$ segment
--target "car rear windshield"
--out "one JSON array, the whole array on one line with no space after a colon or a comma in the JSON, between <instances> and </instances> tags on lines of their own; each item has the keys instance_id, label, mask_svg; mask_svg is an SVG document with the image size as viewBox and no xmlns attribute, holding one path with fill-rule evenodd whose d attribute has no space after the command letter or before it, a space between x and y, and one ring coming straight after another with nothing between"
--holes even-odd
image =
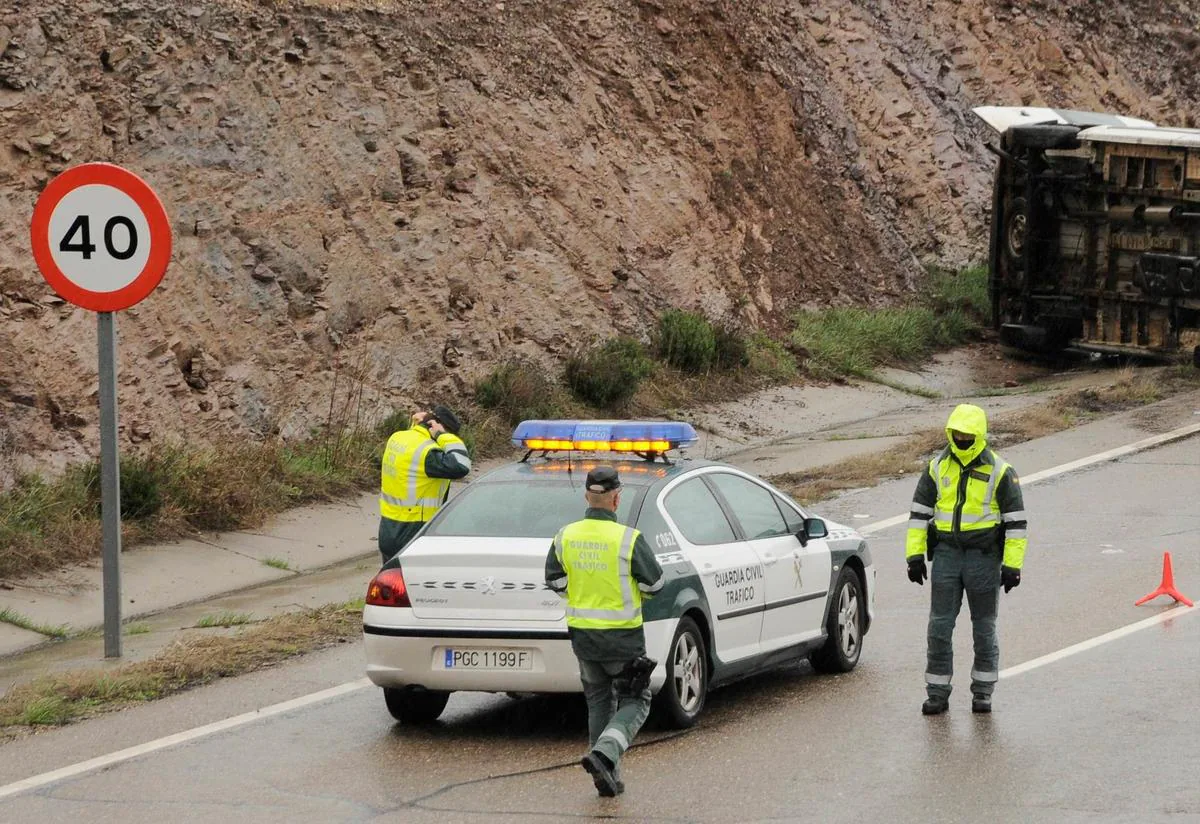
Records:
<instances>
[{"instance_id":1,"label":"car rear windshield","mask_svg":"<svg viewBox=\"0 0 1200 824\"><path fill-rule=\"evenodd\" d=\"M583 517L587 508L582 483L571 484L551 481L520 481L477 484L469 486L456 496L428 527L425 534L431 536L524 538L543 538L549 541L565 525ZM623 488L617 519L622 523L629 523L631 513L644 494L645 487L627 485Z\"/></svg>"}]
</instances>

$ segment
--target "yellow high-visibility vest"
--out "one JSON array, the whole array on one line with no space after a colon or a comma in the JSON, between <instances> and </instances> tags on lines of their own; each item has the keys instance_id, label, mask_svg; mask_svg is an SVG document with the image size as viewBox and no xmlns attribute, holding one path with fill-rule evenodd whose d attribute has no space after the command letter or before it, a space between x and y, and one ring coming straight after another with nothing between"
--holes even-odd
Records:
<instances>
[{"instance_id":1,"label":"yellow high-visibility vest","mask_svg":"<svg viewBox=\"0 0 1200 824\"><path fill-rule=\"evenodd\" d=\"M639 531L612 521L588 518L568 525L559 532L554 541L555 552L567 576L567 625L579 629L633 629L642 626L642 595L633 582L631 567L634 544Z\"/></svg>"},{"instance_id":2,"label":"yellow high-visibility vest","mask_svg":"<svg viewBox=\"0 0 1200 824\"><path fill-rule=\"evenodd\" d=\"M434 441L427 429L419 425L409 429L396 432L389 438L383 458L381 477L380 512L383 517L400 522L422 522L430 520L440 508L449 490L450 480L429 477L425 471L425 459L429 449L463 442L449 433L443 434L441 443Z\"/></svg>"},{"instance_id":3,"label":"yellow high-visibility vest","mask_svg":"<svg viewBox=\"0 0 1200 824\"><path fill-rule=\"evenodd\" d=\"M954 457L948 455L930 462L929 472L938 489L933 522L937 531L948 533L954 531L956 516L958 521L957 528L961 531L973 531L998 527L1001 523L1000 509L995 494L998 483L1010 467L1007 463L986 448L977 463L967 470L968 475L960 510L959 498L963 467Z\"/></svg>"}]
</instances>

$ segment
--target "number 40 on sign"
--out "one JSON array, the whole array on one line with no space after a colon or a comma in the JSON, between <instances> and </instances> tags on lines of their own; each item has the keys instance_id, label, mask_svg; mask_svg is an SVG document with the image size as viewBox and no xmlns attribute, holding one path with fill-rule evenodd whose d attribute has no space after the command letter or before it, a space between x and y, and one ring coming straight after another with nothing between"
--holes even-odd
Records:
<instances>
[{"instance_id":1,"label":"number 40 on sign","mask_svg":"<svg viewBox=\"0 0 1200 824\"><path fill-rule=\"evenodd\" d=\"M86 309L105 313L130 307L148 296L161 281L171 254L171 231L161 200L140 177L120 167L103 163L90 163L70 169L54 179L43 192L35 208L31 228L33 256L47 281L61 297Z\"/></svg>"}]
</instances>

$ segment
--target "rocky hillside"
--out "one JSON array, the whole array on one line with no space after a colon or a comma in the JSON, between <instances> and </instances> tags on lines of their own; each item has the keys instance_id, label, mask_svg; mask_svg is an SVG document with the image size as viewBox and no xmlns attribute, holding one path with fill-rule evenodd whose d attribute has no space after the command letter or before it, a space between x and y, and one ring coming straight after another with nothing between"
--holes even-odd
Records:
<instances>
[{"instance_id":1,"label":"rocky hillside","mask_svg":"<svg viewBox=\"0 0 1200 824\"><path fill-rule=\"evenodd\" d=\"M1200 11L1184 0L1109 2L697 0L503 0L390 0L294 4L217 0L10 0L0 17L0 483L20 466L54 466L96 450L95 322L91 314L62 304L43 284L31 259L26 227L39 189L57 172L81 161L110 160L139 171L161 194L175 225L175 259L158 293L120 317L122 429L129 445L183 436L301 434L361 391L363 414L422 398L460 394L496 358L516 352L550 360L591 337L621 331L645 337L663 307L683 306L746 324L779 325L795 307L901 300L926 261L956 266L982 256L992 162L971 105L1032 104L1120 111L1171 123L1189 123L1196 104Z\"/></svg>"}]
</instances>

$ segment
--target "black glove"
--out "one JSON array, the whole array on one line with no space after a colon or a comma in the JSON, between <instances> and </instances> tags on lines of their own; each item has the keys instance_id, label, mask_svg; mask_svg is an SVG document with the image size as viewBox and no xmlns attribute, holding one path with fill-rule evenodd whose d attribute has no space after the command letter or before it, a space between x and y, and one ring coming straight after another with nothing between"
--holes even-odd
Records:
<instances>
[{"instance_id":1,"label":"black glove","mask_svg":"<svg viewBox=\"0 0 1200 824\"><path fill-rule=\"evenodd\" d=\"M1021 573L1020 569L1004 566L1001 567L1001 583L1006 593L1020 585L1021 577Z\"/></svg>"},{"instance_id":2,"label":"black glove","mask_svg":"<svg viewBox=\"0 0 1200 824\"><path fill-rule=\"evenodd\" d=\"M923 556L914 556L908 559L908 578L912 582L922 586L928 575L927 568L925 560Z\"/></svg>"}]
</instances>

